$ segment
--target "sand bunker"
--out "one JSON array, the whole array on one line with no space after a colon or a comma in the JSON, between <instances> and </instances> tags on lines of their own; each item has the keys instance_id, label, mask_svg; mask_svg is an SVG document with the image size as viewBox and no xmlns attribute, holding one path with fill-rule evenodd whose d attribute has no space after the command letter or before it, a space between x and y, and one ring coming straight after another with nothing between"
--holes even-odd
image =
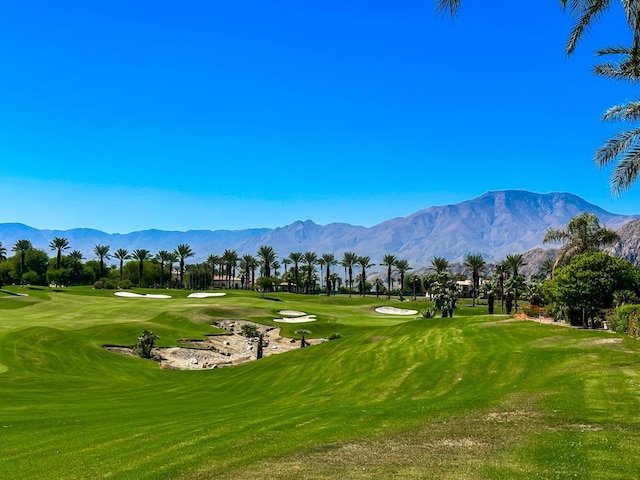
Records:
<instances>
[{"instance_id":1,"label":"sand bunker","mask_svg":"<svg viewBox=\"0 0 640 480\"><path fill-rule=\"evenodd\" d=\"M307 314L304 312L293 310L279 310L278 313L284 316L299 317L304 316Z\"/></svg>"},{"instance_id":2,"label":"sand bunker","mask_svg":"<svg viewBox=\"0 0 640 480\"><path fill-rule=\"evenodd\" d=\"M240 320L215 321L213 326L227 330L228 334L216 335L209 336L202 340L183 340L179 342L194 348L181 347L153 348L152 353L152 358L160 363L160 367L164 369L197 370L217 368L245 363L256 360L257 356L258 339L245 337L239 334L244 324L255 325L264 336L263 343L263 353L264 357L289 351L300 348L300 340L280 336L280 328L271 327ZM109 350L128 356L135 356L132 348L121 346L104 346ZM315 345L327 341L326 339L306 339L307 345Z\"/></svg>"},{"instance_id":3,"label":"sand bunker","mask_svg":"<svg viewBox=\"0 0 640 480\"><path fill-rule=\"evenodd\" d=\"M395 315L415 315L419 312L417 310L405 309L387 306L377 307L375 310L377 313Z\"/></svg>"},{"instance_id":4,"label":"sand bunker","mask_svg":"<svg viewBox=\"0 0 640 480\"><path fill-rule=\"evenodd\" d=\"M192 293L187 296L187 298L202 298L217 297L221 297L226 295L226 293L222 292L218 292L214 293L210 292L195 292L197 293Z\"/></svg>"},{"instance_id":5,"label":"sand bunker","mask_svg":"<svg viewBox=\"0 0 640 480\"><path fill-rule=\"evenodd\" d=\"M172 298L172 297L168 295L156 294L139 294L132 292L116 292L113 294L120 297L133 298L146 298L167 299Z\"/></svg>"},{"instance_id":6,"label":"sand bunker","mask_svg":"<svg viewBox=\"0 0 640 480\"><path fill-rule=\"evenodd\" d=\"M301 323L316 322L316 315L301 315L303 316L292 317L278 318L274 319L274 322L283 323Z\"/></svg>"}]
</instances>

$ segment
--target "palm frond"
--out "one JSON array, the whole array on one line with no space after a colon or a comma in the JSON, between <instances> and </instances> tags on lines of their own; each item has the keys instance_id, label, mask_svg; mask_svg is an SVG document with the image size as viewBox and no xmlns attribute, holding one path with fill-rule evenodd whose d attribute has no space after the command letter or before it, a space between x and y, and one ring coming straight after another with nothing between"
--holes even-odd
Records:
<instances>
[{"instance_id":1,"label":"palm frond","mask_svg":"<svg viewBox=\"0 0 640 480\"><path fill-rule=\"evenodd\" d=\"M596 51L596 55L600 56L613 55L631 55L632 49L628 47L620 46L616 46L612 47L609 47Z\"/></svg>"},{"instance_id":2,"label":"palm frond","mask_svg":"<svg viewBox=\"0 0 640 480\"><path fill-rule=\"evenodd\" d=\"M623 154L637 142L640 137L640 128L626 131L619 133L613 138L609 140L601 147L597 150L593 160L599 167L603 167L611 163L614 159Z\"/></svg>"},{"instance_id":3,"label":"palm frond","mask_svg":"<svg viewBox=\"0 0 640 480\"><path fill-rule=\"evenodd\" d=\"M629 189L636 180L640 171L640 145L636 145L626 153L624 157L618 163L615 168L610 181L611 188L613 195L620 195L620 193Z\"/></svg>"},{"instance_id":4,"label":"palm frond","mask_svg":"<svg viewBox=\"0 0 640 480\"><path fill-rule=\"evenodd\" d=\"M461 0L437 0L437 13L444 15L448 9L451 17L455 17L459 10Z\"/></svg>"},{"instance_id":5,"label":"palm frond","mask_svg":"<svg viewBox=\"0 0 640 480\"><path fill-rule=\"evenodd\" d=\"M640 101L634 101L626 104L610 107L605 113L602 118L603 121L640 121Z\"/></svg>"},{"instance_id":6,"label":"palm frond","mask_svg":"<svg viewBox=\"0 0 640 480\"><path fill-rule=\"evenodd\" d=\"M569 36L566 49L567 55L571 55L576 47L577 43L589 26L593 20L597 20L610 6L611 0L571 0L569 9L572 15L578 16L577 22ZM561 1L564 7L567 1Z\"/></svg>"}]
</instances>

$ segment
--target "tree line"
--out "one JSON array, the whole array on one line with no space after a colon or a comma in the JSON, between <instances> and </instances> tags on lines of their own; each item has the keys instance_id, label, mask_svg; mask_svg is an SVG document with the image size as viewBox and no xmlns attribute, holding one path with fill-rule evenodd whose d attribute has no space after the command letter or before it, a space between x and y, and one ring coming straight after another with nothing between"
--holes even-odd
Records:
<instances>
[{"instance_id":1,"label":"tree line","mask_svg":"<svg viewBox=\"0 0 640 480\"><path fill-rule=\"evenodd\" d=\"M49 244L53 257L34 247L29 240L20 239L12 246L13 256L7 258L7 249L0 242L0 284L73 285L93 285L97 288L129 288L133 287L184 288L195 290L212 288L257 290L262 293L277 290L303 294L385 295L403 300L409 294L415 301L418 294L426 296L444 317L452 316L460 297L465 294L461 281L470 279L467 295L473 308L482 298L489 314L493 314L499 302L500 313L511 314L519 309L519 301L527 301L525 308L534 309L545 306L550 315L589 327L596 325L603 309L613 305L635 301L640 293L640 274L637 268L625 260L613 257L600 251L601 247L619 240L617 233L601 226L596 216L586 212L571 219L565 228L548 228L542 243L562 243L557 256L544 262L539 272L527 278L521 273L525 263L523 254L508 254L504 260L490 266L480 254L467 254L463 266L468 275L451 273L451 263L444 257L434 257L424 273L413 273L409 262L387 253L378 265L384 267L382 277L371 278L368 272L376 265L369 256L360 256L353 252L344 252L340 259L334 253L294 252L280 258L272 246L262 245L255 254L239 255L234 249L227 249L220 255L211 255L202 263L186 263L195 253L188 244L178 245L173 251L161 250L154 255L147 249L128 250L120 248L112 253L109 245L94 245L94 258L85 261L83 254L76 250L71 251L67 238L55 237ZM112 258L118 262L107 265Z\"/></svg>"}]
</instances>

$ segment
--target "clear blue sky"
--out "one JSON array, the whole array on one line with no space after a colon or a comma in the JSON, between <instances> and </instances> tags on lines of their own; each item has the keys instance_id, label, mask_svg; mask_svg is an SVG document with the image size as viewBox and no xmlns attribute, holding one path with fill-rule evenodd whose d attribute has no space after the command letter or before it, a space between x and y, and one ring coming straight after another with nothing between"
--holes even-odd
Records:
<instances>
[{"instance_id":1,"label":"clear blue sky","mask_svg":"<svg viewBox=\"0 0 640 480\"><path fill-rule=\"evenodd\" d=\"M425 208L474 198L489 190L522 189L538 192L568 191L616 213L640 213L640 185L616 199L610 197L609 171L596 169L591 160L596 147L624 125L605 125L599 118L609 106L636 98L635 88L592 76L596 48L630 42L621 14L613 10L591 32L572 57L566 58L564 47L572 22L555 0L535 2L465 0L456 20L436 15L433 0L357 0L113 1L107 2L23 0L4 4L0 20L0 162L1 222L21 222L38 228L61 229L87 227L122 233L151 228L171 230L274 227L309 218L319 224L341 221L368 226Z\"/></svg>"}]
</instances>

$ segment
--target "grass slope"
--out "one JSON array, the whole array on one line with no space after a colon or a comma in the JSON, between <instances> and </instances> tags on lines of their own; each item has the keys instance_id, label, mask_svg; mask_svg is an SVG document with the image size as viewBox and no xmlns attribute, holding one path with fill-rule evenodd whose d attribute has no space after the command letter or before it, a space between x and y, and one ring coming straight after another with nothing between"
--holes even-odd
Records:
<instances>
[{"instance_id":1,"label":"grass slope","mask_svg":"<svg viewBox=\"0 0 640 480\"><path fill-rule=\"evenodd\" d=\"M457 318L424 320L375 314L374 307L394 303L382 298L310 297L283 293L266 300L247 292L229 292L224 298L188 299L187 292L171 291L168 300L116 298L111 292L78 288L64 291L29 290L29 297L5 296L0 301L0 442L2 479L34 478L65 479L94 478L166 479L171 478L440 478L444 479L637 478L640 447L638 343L615 335L526 322L508 322L480 315L481 309L463 308ZM146 360L124 357L100 348L104 344L131 344L144 327L161 335L161 345L174 345L180 338L197 338L215 331L209 324L215 319L240 318L272 324L278 310L287 308L316 314L319 322L303 325L319 337L339 332L342 339L239 366L207 371L167 371ZM299 326L284 324L281 328L292 335ZM404 307L420 309L425 303L405 302Z\"/></svg>"}]
</instances>

